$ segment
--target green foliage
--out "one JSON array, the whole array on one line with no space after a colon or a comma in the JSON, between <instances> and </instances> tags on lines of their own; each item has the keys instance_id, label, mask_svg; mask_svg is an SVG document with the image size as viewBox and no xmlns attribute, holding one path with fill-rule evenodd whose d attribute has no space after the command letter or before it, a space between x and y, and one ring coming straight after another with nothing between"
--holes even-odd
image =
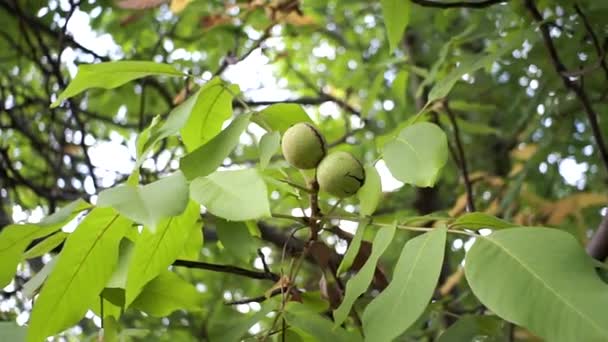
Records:
<instances>
[{"instance_id":1,"label":"green foliage","mask_svg":"<svg viewBox=\"0 0 608 342\"><path fill-rule=\"evenodd\" d=\"M248 126L251 115L247 114L238 117L225 129L220 133L205 144L197 148L186 155L180 160L180 168L188 180L191 180L198 177L203 177L208 175L217 169L228 155L232 152L239 142L239 137Z\"/></svg>"},{"instance_id":2,"label":"green foliage","mask_svg":"<svg viewBox=\"0 0 608 342\"><path fill-rule=\"evenodd\" d=\"M496 216L489 215L482 213L477 212L465 214L457 218L450 226L451 228L460 229L465 228L463 229L477 230L485 228L496 229L500 229L516 227L517 225L501 219L494 217Z\"/></svg>"},{"instance_id":3,"label":"green foliage","mask_svg":"<svg viewBox=\"0 0 608 342\"><path fill-rule=\"evenodd\" d=\"M573 339L598 340L607 339L608 331L603 321L608 303L608 286L598 277L591 259L569 234L554 229L524 227L497 231L486 237L479 237L467 255L465 264L466 276L473 292L485 305L499 316L528 328L537 335L552 341L572 341Z\"/></svg>"},{"instance_id":4,"label":"green foliage","mask_svg":"<svg viewBox=\"0 0 608 342\"><path fill-rule=\"evenodd\" d=\"M308 115L300 105L287 103L285 104L275 104L270 106L255 114L251 119L262 127L268 130L283 133L290 127L295 124L300 122L313 123Z\"/></svg>"},{"instance_id":5,"label":"green foliage","mask_svg":"<svg viewBox=\"0 0 608 342\"><path fill-rule=\"evenodd\" d=\"M200 230L199 219L199 206L191 201L184 212L180 215L166 218L159 222L157 229L153 232L149 229L144 229L138 239L134 249L133 255L129 263L129 270L127 278L125 300L127 306L135 299L144 285L157 276L171 265L183 251L185 246L193 231Z\"/></svg>"},{"instance_id":6,"label":"green foliage","mask_svg":"<svg viewBox=\"0 0 608 342\"><path fill-rule=\"evenodd\" d=\"M201 310L201 295L192 284L184 280L171 271L163 271L157 277L153 279L145 285L141 292L130 306L154 316L161 317L169 315L172 312L179 309L194 311Z\"/></svg>"},{"instance_id":7,"label":"green foliage","mask_svg":"<svg viewBox=\"0 0 608 342\"><path fill-rule=\"evenodd\" d=\"M443 262L447 228L437 228L407 242L397 262L392 280L388 287L369 303L362 316L363 326L366 337L379 341L392 341L400 335L414 323L425 310L433 294Z\"/></svg>"},{"instance_id":8,"label":"green foliage","mask_svg":"<svg viewBox=\"0 0 608 342\"><path fill-rule=\"evenodd\" d=\"M19 326L15 323L11 322L0 322L0 340L7 341L13 341L18 342L25 341L26 333L26 328Z\"/></svg>"},{"instance_id":9,"label":"green foliage","mask_svg":"<svg viewBox=\"0 0 608 342\"><path fill-rule=\"evenodd\" d=\"M359 190L357 194L360 203L360 207L359 211L361 216L368 216L374 213L380 202L382 195L382 185L380 176L376 168L372 165L367 165L364 167L365 173L365 181L363 185Z\"/></svg>"},{"instance_id":10,"label":"green foliage","mask_svg":"<svg viewBox=\"0 0 608 342\"><path fill-rule=\"evenodd\" d=\"M347 271L352 265L358 253L366 230L369 225L365 222L360 223L354 236L350 243L348 248L336 272L339 275Z\"/></svg>"},{"instance_id":11,"label":"green foliage","mask_svg":"<svg viewBox=\"0 0 608 342\"><path fill-rule=\"evenodd\" d=\"M439 176L440 171L447 162L448 154L447 139L445 133L437 126L430 123L422 122L405 127L394 140L387 143L383 149L383 157L386 162L387 166L395 178L406 183L422 187L429 187L435 184Z\"/></svg>"},{"instance_id":12,"label":"green foliage","mask_svg":"<svg viewBox=\"0 0 608 342\"><path fill-rule=\"evenodd\" d=\"M255 247L254 240L249 231L247 226L242 222L234 222L218 219L216 222L216 229L219 240L228 253L245 262L251 259L255 254Z\"/></svg>"},{"instance_id":13,"label":"green foliage","mask_svg":"<svg viewBox=\"0 0 608 342\"><path fill-rule=\"evenodd\" d=\"M356 299L367 290L373 278L376 268L379 259L391 243L396 230L396 224L391 227L381 229L377 232L373 242L371 254L361 269L348 281L343 301L340 305L334 312L334 325L338 326L345 321L351 310Z\"/></svg>"},{"instance_id":14,"label":"green foliage","mask_svg":"<svg viewBox=\"0 0 608 342\"><path fill-rule=\"evenodd\" d=\"M271 159L280 148L281 135L275 131L266 133L260 140L258 148L259 148L259 152L260 160L259 164L261 169L266 168L270 162Z\"/></svg>"},{"instance_id":15,"label":"green foliage","mask_svg":"<svg viewBox=\"0 0 608 342\"><path fill-rule=\"evenodd\" d=\"M554 0L477 4L449 1L232 1L152 1L148 0L63 2L0 3L0 155L0 282L1 288L0 341L42 341L48 338L85 341L235 341L239 340L336 341L505 341L509 340L608 341L606 265L593 229L599 226L608 198L604 193L606 161L601 135L608 130L606 120L593 120L608 109L605 102L608 71L602 46L608 7L599 2ZM312 124L327 138L328 156L315 157L312 170L298 170L277 152L287 130L298 123ZM348 165L331 158L353 154L362 162Z\"/></svg>"},{"instance_id":16,"label":"green foliage","mask_svg":"<svg viewBox=\"0 0 608 342\"><path fill-rule=\"evenodd\" d=\"M21 260L26 257L23 254L28 245L34 240L51 234L61 229L68 220L73 218L74 214L88 208L88 204L83 201L79 200L66 206L52 215L46 218L37 225L29 224L15 224L5 227L0 234L0 256L3 261L0 265L0 286L5 287L11 280L15 274L17 266Z\"/></svg>"},{"instance_id":17,"label":"green foliage","mask_svg":"<svg viewBox=\"0 0 608 342\"><path fill-rule=\"evenodd\" d=\"M100 207L113 207L122 214L136 222L143 224L155 231L158 222L165 217L178 215L183 212L188 203L188 185L182 173L178 171L172 175L161 179L155 182L142 186L124 185L105 190L100 193L97 205Z\"/></svg>"},{"instance_id":18,"label":"green foliage","mask_svg":"<svg viewBox=\"0 0 608 342\"><path fill-rule=\"evenodd\" d=\"M232 85L226 86L219 78L214 78L203 86L200 90L193 95L188 101L195 101L190 111L189 118L181 129L181 136L188 151L193 151L200 146L203 145L217 135L221 130L223 123L232 116L232 102L234 94L238 94L240 92L237 86Z\"/></svg>"},{"instance_id":19,"label":"green foliage","mask_svg":"<svg viewBox=\"0 0 608 342\"><path fill-rule=\"evenodd\" d=\"M192 199L198 203L205 206L212 214L229 220L242 221L261 218L270 216L267 188L259 172L254 169L245 169L247 170L219 171L205 177L199 177L192 181L190 188Z\"/></svg>"},{"instance_id":20,"label":"green foliage","mask_svg":"<svg viewBox=\"0 0 608 342\"><path fill-rule=\"evenodd\" d=\"M122 85L130 81L147 76L152 75L186 76L170 65L145 61L119 61L115 62L101 63L91 65L80 65L77 75L68 86L57 98L50 107L56 107L64 100L74 96L90 88L98 88L111 89Z\"/></svg>"},{"instance_id":21,"label":"green foliage","mask_svg":"<svg viewBox=\"0 0 608 342\"><path fill-rule=\"evenodd\" d=\"M407 1L391 0L382 0L381 3L389 44L391 52L395 50L402 39L405 30L409 22L411 3Z\"/></svg>"},{"instance_id":22,"label":"green foliage","mask_svg":"<svg viewBox=\"0 0 608 342\"><path fill-rule=\"evenodd\" d=\"M111 275L118 259L118 243L125 234L130 225L130 221L121 217L113 208L97 208L92 210L80 224L74 233L68 238L56 264L43 287L33 309L28 331L28 341L39 341L48 336L58 333L76 323L86 311L90 303L96 300L104 285Z\"/></svg>"},{"instance_id":23,"label":"green foliage","mask_svg":"<svg viewBox=\"0 0 608 342\"><path fill-rule=\"evenodd\" d=\"M355 332L349 332L339 327L337 327L328 319L318 315L311 311L301 304L291 303L284 315L286 321L295 328L295 332L305 340L312 338L314 341L329 341L352 342L361 341L360 336Z\"/></svg>"},{"instance_id":24,"label":"green foliage","mask_svg":"<svg viewBox=\"0 0 608 342\"><path fill-rule=\"evenodd\" d=\"M508 341L503 321L494 316L465 316L461 318L447 330L438 337L438 342L449 342L472 341L482 339L489 342L504 342Z\"/></svg>"}]
</instances>

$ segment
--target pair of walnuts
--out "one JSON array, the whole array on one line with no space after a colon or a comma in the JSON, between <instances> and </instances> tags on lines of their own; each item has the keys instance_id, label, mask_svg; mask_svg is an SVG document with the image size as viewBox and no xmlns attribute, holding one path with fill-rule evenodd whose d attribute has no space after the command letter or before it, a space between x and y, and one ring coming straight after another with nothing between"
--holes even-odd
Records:
<instances>
[{"instance_id":1,"label":"pair of walnuts","mask_svg":"<svg viewBox=\"0 0 608 342\"><path fill-rule=\"evenodd\" d=\"M312 169L317 168L316 175L320 190L340 198L344 198L354 195L364 183L365 175L363 164L350 153L342 151L336 151L327 155L327 147L325 139L321 134L313 125L306 123L297 123L285 131L282 138L282 151L285 158L291 165L299 169Z\"/></svg>"}]
</instances>

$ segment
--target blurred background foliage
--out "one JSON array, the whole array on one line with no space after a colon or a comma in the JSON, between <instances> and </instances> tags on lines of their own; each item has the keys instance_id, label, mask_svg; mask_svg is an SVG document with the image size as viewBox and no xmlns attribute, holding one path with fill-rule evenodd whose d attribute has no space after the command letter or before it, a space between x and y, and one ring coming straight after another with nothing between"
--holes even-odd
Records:
<instances>
[{"instance_id":1,"label":"blurred background foliage","mask_svg":"<svg viewBox=\"0 0 608 342\"><path fill-rule=\"evenodd\" d=\"M480 8L441 8L416 1L411 4L408 29L393 53L389 50L381 4L375 1L259 0L246 1L158 0L0 0L0 227L23 220L36 221L79 196L95 202L97 192L127 179L135 159L135 137L157 115L164 116L198 86L185 79L157 77L139 80L112 90L91 90L54 109L48 106L74 75L78 64L120 60L145 60L168 63L206 80L218 75L240 86L247 105L258 109L280 101L301 104L335 148L351 151L369 163L376 159L384 137L421 110L432 87L445 80L456 67L498 50L521 30L538 27L521 0ZM537 30L531 32L521 45L459 79L446 101L458 124L477 209L527 226L544 225L569 231L585 246L606 211L606 172L581 102L563 84ZM169 341L219 340L229 326L251 318L262 306L257 303L226 306L225 302L262 295L272 287L272 282L239 278L233 275L186 268L174 268L202 292L201 311L177 311L164 318L147 317L132 309L119 322L122 327L150 330L143 333L132 330L134 339ZM568 77L581 85L599 117L601 132L608 132L608 121L602 119L608 111L608 70L605 63L608 5L601 1L578 1L578 13L570 0L542 0L535 3L549 25L549 32L566 69L580 71ZM384 193L377 213L389 219L436 213L455 217L466 210L466 193L456 157L454 127L444 106L429 112L428 119L439 124L449 136L452 156L435 188L417 188L396 182L380 162ZM206 262L262 269L258 247L274 272L289 265L282 257L282 248L294 228L275 218L259 222L260 236L246 238L247 252L230 253L218 243L215 222L209 218L204 227L205 244L199 258ZM459 267L467 244L460 236L448 236L449 255L440 279L440 293L424 317L444 317L453 301L462 301L467 311L476 309ZM23 294L23 284L46 263L44 256L22 265L15 281L1 292L0 320L26 322L32 304ZM184 147L177 137L166 139L144 164L143 175L146 183L177 169ZM267 171L273 212L289 214L301 205L288 186L271 179L288 171L277 157ZM253 125L224 167L252 166L257 161L260 130ZM336 221L336 230L323 232L323 241L338 255L343 254L354 227L346 222ZM380 274L374 284L380 289L409 234L401 231L379 264ZM324 276L311 264L304 264L300 286L324 299ZM79 326L66 333L66 339L95 335L99 324L92 312ZM419 325L407 335L416 340L442 329L440 325ZM269 327L270 320L249 330L254 336ZM356 200L343 202L345 211L357 212ZM322 208L328 208L336 202L321 196ZM527 332L517 330L517 338L528 339ZM243 111L243 103L234 101L235 111ZM297 232L291 243L299 241Z\"/></svg>"}]
</instances>

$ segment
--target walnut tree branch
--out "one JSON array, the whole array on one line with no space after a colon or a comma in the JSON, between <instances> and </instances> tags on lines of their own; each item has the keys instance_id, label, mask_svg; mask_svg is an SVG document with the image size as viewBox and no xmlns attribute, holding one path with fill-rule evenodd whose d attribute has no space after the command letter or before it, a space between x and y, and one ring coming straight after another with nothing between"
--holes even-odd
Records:
<instances>
[{"instance_id":1,"label":"walnut tree branch","mask_svg":"<svg viewBox=\"0 0 608 342\"><path fill-rule=\"evenodd\" d=\"M573 91L578 99L581 103L589 121L600 155L606 169L608 171L608 154L599 125L596 113L585 91L582 86L562 73L568 71L560 59L554 43L549 32L549 26L536 6L534 0L525 0L525 5L535 21L540 24L539 28L542 35L545 46L548 52L555 71L559 74L566 89ZM599 260L603 261L608 253L608 222L604 219L589 243L587 247L588 254Z\"/></svg>"},{"instance_id":2,"label":"walnut tree branch","mask_svg":"<svg viewBox=\"0 0 608 342\"><path fill-rule=\"evenodd\" d=\"M173 266L180 266L190 268L207 270L217 272L232 274L255 279L278 281L280 278L278 274L271 272L250 270L234 266L228 265L213 264L204 262L184 260L178 259L173 262Z\"/></svg>"}]
</instances>

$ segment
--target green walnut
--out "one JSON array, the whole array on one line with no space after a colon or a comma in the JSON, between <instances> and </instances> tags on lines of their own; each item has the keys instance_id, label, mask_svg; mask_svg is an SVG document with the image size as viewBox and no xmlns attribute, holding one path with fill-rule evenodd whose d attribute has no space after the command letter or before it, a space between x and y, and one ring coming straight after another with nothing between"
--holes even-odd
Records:
<instances>
[{"instance_id":1,"label":"green walnut","mask_svg":"<svg viewBox=\"0 0 608 342\"><path fill-rule=\"evenodd\" d=\"M330 154L322 160L317 169L317 181L321 190L340 198L348 197L354 195L364 183L365 179L365 173L364 168L360 161L348 152L339 151Z\"/></svg>"},{"instance_id":2,"label":"green walnut","mask_svg":"<svg viewBox=\"0 0 608 342\"><path fill-rule=\"evenodd\" d=\"M291 165L299 169L312 169L316 167L326 155L326 143L324 138L318 130L313 125L306 123L297 123L286 130L282 138L282 151L285 158Z\"/></svg>"}]
</instances>

